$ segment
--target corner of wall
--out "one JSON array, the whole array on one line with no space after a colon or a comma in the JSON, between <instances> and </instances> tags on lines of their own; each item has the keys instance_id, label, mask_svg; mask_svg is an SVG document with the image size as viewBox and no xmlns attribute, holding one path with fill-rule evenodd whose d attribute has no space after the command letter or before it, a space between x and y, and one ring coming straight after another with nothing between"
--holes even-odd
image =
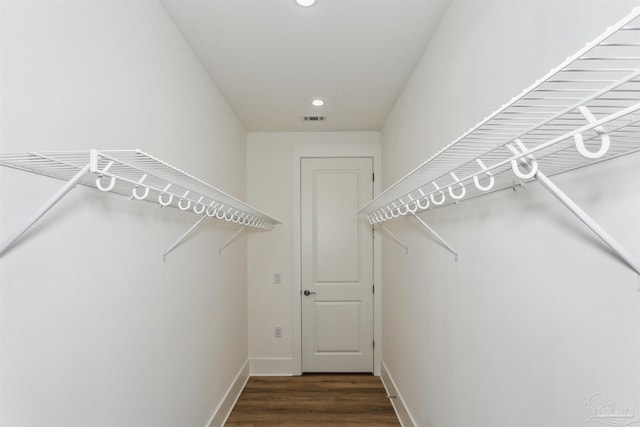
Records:
<instances>
[{"instance_id":1,"label":"corner of wall","mask_svg":"<svg viewBox=\"0 0 640 427\"><path fill-rule=\"evenodd\" d=\"M418 425L413 418L409 410L405 404L401 394L398 389L384 361L381 361L380 374L381 380L400 423L402 427L414 427Z\"/></svg>"},{"instance_id":2,"label":"corner of wall","mask_svg":"<svg viewBox=\"0 0 640 427\"><path fill-rule=\"evenodd\" d=\"M250 376L249 360L247 360L229 387L223 399L216 409L207 426L210 427L222 427L230 415L244 388Z\"/></svg>"}]
</instances>

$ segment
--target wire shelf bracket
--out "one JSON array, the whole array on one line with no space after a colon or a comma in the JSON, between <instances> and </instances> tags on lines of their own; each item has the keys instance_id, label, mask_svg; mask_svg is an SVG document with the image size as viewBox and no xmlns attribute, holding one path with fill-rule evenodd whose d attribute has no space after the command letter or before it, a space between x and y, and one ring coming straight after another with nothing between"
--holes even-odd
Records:
<instances>
[{"instance_id":1,"label":"wire shelf bracket","mask_svg":"<svg viewBox=\"0 0 640 427\"><path fill-rule=\"evenodd\" d=\"M36 223L40 219L61 200L86 176L89 171L89 164L80 169L75 176L74 176L37 211L24 226L15 231L12 235L8 236L3 242L0 247L0 256L1 256Z\"/></svg>"},{"instance_id":2,"label":"wire shelf bracket","mask_svg":"<svg viewBox=\"0 0 640 427\"><path fill-rule=\"evenodd\" d=\"M630 267L637 273L640 274L640 265L628 251L623 247L603 228L570 198L538 168L537 162L534 156L530 155L526 157L520 157L519 162L522 167L526 170L523 177L528 177L531 175L549 192L556 198L576 216L617 255ZM523 153L527 149L521 141L517 140L515 144L507 144L506 149L513 154L517 155L520 149ZM599 151L603 151L603 147L609 142L603 142ZM519 173L522 173L519 166L518 168ZM605 136L603 128L602 135Z\"/></svg>"},{"instance_id":3,"label":"wire shelf bracket","mask_svg":"<svg viewBox=\"0 0 640 427\"><path fill-rule=\"evenodd\" d=\"M405 245L399 237L392 232L383 224L375 224L377 225L393 240L400 246L405 249L404 250L408 255L409 250L407 245Z\"/></svg>"},{"instance_id":4,"label":"wire shelf bracket","mask_svg":"<svg viewBox=\"0 0 640 427\"><path fill-rule=\"evenodd\" d=\"M425 228L445 246L450 252L454 254L456 263L458 260L458 252L449 245L446 240L445 240L431 227L427 223L414 213L412 216Z\"/></svg>"},{"instance_id":5,"label":"wire shelf bracket","mask_svg":"<svg viewBox=\"0 0 640 427\"><path fill-rule=\"evenodd\" d=\"M244 226L239 230L226 242L220 247L218 253L221 254L223 250L227 247L239 237L242 232L246 229L246 226Z\"/></svg>"},{"instance_id":6,"label":"wire shelf bracket","mask_svg":"<svg viewBox=\"0 0 640 427\"><path fill-rule=\"evenodd\" d=\"M640 263L604 229L548 178L545 174L538 170L536 174L536 180L574 214L616 254L631 268L640 276Z\"/></svg>"},{"instance_id":7,"label":"wire shelf bracket","mask_svg":"<svg viewBox=\"0 0 640 427\"><path fill-rule=\"evenodd\" d=\"M639 275L640 263L552 182L548 177L612 159L640 152L640 7L633 11L500 108L411 171L359 210L357 214L365 214L370 224L379 224L397 217L417 214L510 188L516 190L536 180L567 207Z\"/></svg>"},{"instance_id":8,"label":"wire shelf bracket","mask_svg":"<svg viewBox=\"0 0 640 427\"><path fill-rule=\"evenodd\" d=\"M5 253L17 240L72 189L79 184L106 192L111 192L125 196L134 201L156 202L162 207L170 207L192 212L202 217L168 249L163 253L163 259L179 245L207 218L216 218L259 230L270 231L280 222L268 216L249 205L187 173L138 149L132 150L92 150L80 151L0 154L0 165L11 168L42 175L66 181L65 185L36 213L26 225L8 237L0 247L0 256Z\"/></svg>"},{"instance_id":9,"label":"wire shelf bracket","mask_svg":"<svg viewBox=\"0 0 640 427\"><path fill-rule=\"evenodd\" d=\"M192 226L181 236L178 239L174 244L167 249L163 255L163 261L167 262L166 261L166 256L170 253L178 246L206 219L207 219L207 216L203 216Z\"/></svg>"}]
</instances>

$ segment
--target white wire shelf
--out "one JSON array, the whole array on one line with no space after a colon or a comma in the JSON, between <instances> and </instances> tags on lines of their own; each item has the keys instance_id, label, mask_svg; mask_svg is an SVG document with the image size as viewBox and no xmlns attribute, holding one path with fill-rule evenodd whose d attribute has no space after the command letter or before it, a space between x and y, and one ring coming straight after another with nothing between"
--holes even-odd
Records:
<instances>
[{"instance_id":1,"label":"white wire shelf","mask_svg":"<svg viewBox=\"0 0 640 427\"><path fill-rule=\"evenodd\" d=\"M640 10L636 7L631 13L502 107L413 170L357 212L368 216L369 223L376 224L403 215L410 215L512 187L516 183L526 182L537 178L537 172L542 171L549 176L632 153L640 150Z\"/></svg>"},{"instance_id":2,"label":"white wire shelf","mask_svg":"<svg viewBox=\"0 0 640 427\"><path fill-rule=\"evenodd\" d=\"M279 222L245 203L193 176L171 165L137 149L133 150L46 152L38 153L0 154L0 165L68 181L89 164L89 172L80 179L79 184L124 195L136 200L143 200L155 202L164 207L170 207L265 230L270 230Z\"/></svg>"},{"instance_id":3,"label":"white wire shelf","mask_svg":"<svg viewBox=\"0 0 640 427\"><path fill-rule=\"evenodd\" d=\"M71 190L79 184L95 188L104 192L114 192L128 197L133 200L141 200L158 203L162 207L172 207L184 211L191 211L200 217L197 222L163 253L164 258L177 247L207 218L215 218L239 224L243 227L229 240L219 248L219 254L236 239L245 228L250 227L262 230L272 230L279 222L245 203L193 176L167 163L139 150L114 150L102 151L93 149L86 151L80 151L4 154L0 154L0 165L66 181L65 185L44 205L38 210L26 224L4 240L0 246L0 255L4 254L16 241Z\"/></svg>"}]
</instances>

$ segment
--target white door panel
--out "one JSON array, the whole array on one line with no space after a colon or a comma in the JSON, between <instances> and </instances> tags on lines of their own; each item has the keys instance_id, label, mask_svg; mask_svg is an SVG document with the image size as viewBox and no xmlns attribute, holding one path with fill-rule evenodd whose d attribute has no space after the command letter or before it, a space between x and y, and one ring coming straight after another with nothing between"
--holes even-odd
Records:
<instances>
[{"instance_id":1,"label":"white door panel","mask_svg":"<svg viewBox=\"0 0 640 427\"><path fill-rule=\"evenodd\" d=\"M302 289L310 291L310 295L302 295L302 347L304 372L373 372L373 237L371 227L366 220L359 219L355 214L359 207L371 200L373 191L371 158L314 158L302 160L301 191Z\"/></svg>"},{"instance_id":2,"label":"white door panel","mask_svg":"<svg viewBox=\"0 0 640 427\"><path fill-rule=\"evenodd\" d=\"M360 302L356 301L315 301L314 310L314 322L319 323L324 327L316 329L316 333L314 345L314 353L358 353L360 348L359 339L359 332Z\"/></svg>"},{"instance_id":3,"label":"white door panel","mask_svg":"<svg viewBox=\"0 0 640 427\"><path fill-rule=\"evenodd\" d=\"M354 226L356 219L354 213L358 210L357 203L358 174L353 171L321 171L316 170L313 174L315 220L315 224L310 224L313 228L313 240L315 240L315 250L314 259L317 264L314 269L316 282L356 282L358 278L358 228Z\"/></svg>"}]
</instances>

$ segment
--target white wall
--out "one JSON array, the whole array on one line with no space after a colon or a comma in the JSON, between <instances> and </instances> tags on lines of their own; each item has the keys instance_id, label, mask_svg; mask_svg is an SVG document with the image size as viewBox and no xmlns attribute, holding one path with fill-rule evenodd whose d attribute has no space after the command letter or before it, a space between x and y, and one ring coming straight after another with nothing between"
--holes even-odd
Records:
<instances>
[{"instance_id":1,"label":"white wall","mask_svg":"<svg viewBox=\"0 0 640 427\"><path fill-rule=\"evenodd\" d=\"M250 233L248 241L249 325L249 353L252 374L261 375L299 373L300 365L299 295L299 263L299 257L296 265L295 249L296 220L293 216L295 195L296 161L299 169L299 156L305 152L309 157L320 156L347 156L357 152L373 153L375 163L379 168L379 132L293 132L289 133L247 133L247 199L249 203L260 207L283 223L268 233ZM283 338L274 338L273 326L283 326ZM281 274L281 284L273 284L273 275L276 271Z\"/></svg>"},{"instance_id":2,"label":"white wall","mask_svg":"<svg viewBox=\"0 0 640 427\"><path fill-rule=\"evenodd\" d=\"M595 392L640 412L640 300L638 276L616 257L570 213L535 183L522 192L506 191L422 215L460 254L459 262L415 222L403 217L387 224L409 245L409 254L387 238L383 243L383 361L417 426L584 426L591 413L583 404L587 396ZM385 188L514 96L631 10L636 2L552 1L454 1L382 131L383 180ZM559 185L636 256L640 258L640 156L636 155L553 178Z\"/></svg>"},{"instance_id":3,"label":"white wall","mask_svg":"<svg viewBox=\"0 0 640 427\"><path fill-rule=\"evenodd\" d=\"M197 220L197 216L79 187L64 199L9 252L0 258L1 426L205 426L247 358L246 238L239 239L219 256L216 248L233 234L238 227L215 221L207 221L163 263L161 253ZM239 197L245 198L245 131L159 4L155 1L29 2L2 1L1 6L2 109L0 146L2 153L47 150L141 148ZM1 236L6 236L60 187L62 182L14 170L1 170Z\"/></svg>"}]
</instances>

